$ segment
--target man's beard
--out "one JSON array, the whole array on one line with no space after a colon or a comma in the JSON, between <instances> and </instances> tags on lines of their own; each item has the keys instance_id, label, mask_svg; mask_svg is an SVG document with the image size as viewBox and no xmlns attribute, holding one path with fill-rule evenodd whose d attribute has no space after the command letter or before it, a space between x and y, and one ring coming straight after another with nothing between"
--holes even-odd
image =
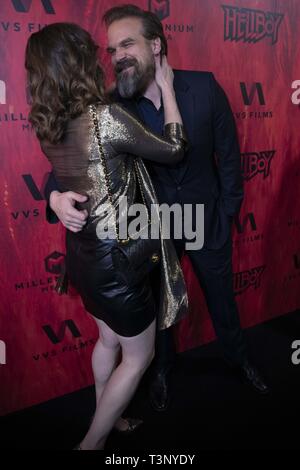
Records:
<instances>
[{"instance_id":1,"label":"man's beard","mask_svg":"<svg viewBox=\"0 0 300 470\"><path fill-rule=\"evenodd\" d=\"M146 64L139 64L137 60L133 58L129 58L122 61L118 62L115 67L115 71L117 82L117 86L119 94L124 98L130 98L134 97L138 95L142 95L145 91L150 82L154 79L155 75L155 65L154 60ZM129 71L125 70L132 65L133 69Z\"/></svg>"}]
</instances>

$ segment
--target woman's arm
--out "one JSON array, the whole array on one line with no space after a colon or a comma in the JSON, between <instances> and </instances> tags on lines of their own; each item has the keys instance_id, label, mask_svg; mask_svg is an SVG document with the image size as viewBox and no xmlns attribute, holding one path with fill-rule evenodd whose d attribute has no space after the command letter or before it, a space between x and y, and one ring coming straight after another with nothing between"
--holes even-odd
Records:
<instances>
[{"instance_id":1,"label":"woman's arm","mask_svg":"<svg viewBox=\"0 0 300 470\"><path fill-rule=\"evenodd\" d=\"M173 83L173 72L164 56L161 64L159 58L156 58L156 71L155 80L163 100L164 110L164 136L154 133L129 112L117 104L111 105L110 110L112 117L111 126L115 126L116 132L109 132L113 137L110 142L116 153L128 153L160 163L171 164L175 164L183 158L187 141L183 127L180 113L177 105Z\"/></svg>"}]
</instances>

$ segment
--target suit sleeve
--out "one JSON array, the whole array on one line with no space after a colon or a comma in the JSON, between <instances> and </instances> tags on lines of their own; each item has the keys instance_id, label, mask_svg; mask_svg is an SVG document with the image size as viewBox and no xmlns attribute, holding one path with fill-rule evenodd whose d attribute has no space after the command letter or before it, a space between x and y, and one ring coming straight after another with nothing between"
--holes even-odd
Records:
<instances>
[{"instance_id":1,"label":"suit sleeve","mask_svg":"<svg viewBox=\"0 0 300 470\"><path fill-rule=\"evenodd\" d=\"M211 82L213 101L213 117L214 139L214 144L218 167L221 189L221 197L223 209L228 216L233 216L238 213L243 199L243 184L241 168L241 161L240 152L235 123L233 115L227 98L223 90L217 82L211 73Z\"/></svg>"},{"instance_id":2,"label":"suit sleeve","mask_svg":"<svg viewBox=\"0 0 300 470\"><path fill-rule=\"evenodd\" d=\"M179 162L184 156L187 140L183 126L177 123L170 123L164 126L164 135L162 136L152 132L134 116L118 104L111 105L111 113L113 118L112 123L116 131L110 143L117 153L129 153L143 158L149 160L160 163L173 165Z\"/></svg>"},{"instance_id":3,"label":"suit sleeve","mask_svg":"<svg viewBox=\"0 0 300 470\"><path fill-rule=\"evenodd\" d=\"M57 223L60 221L59 220L55 213L51 208L49 203L50 197L51 192L55 190L60 191L59 187L54 175L53 170L49 175L44 187L44 196L46 200L46 219L48 223L53 224Z\"/></svg>"}]
</instances>

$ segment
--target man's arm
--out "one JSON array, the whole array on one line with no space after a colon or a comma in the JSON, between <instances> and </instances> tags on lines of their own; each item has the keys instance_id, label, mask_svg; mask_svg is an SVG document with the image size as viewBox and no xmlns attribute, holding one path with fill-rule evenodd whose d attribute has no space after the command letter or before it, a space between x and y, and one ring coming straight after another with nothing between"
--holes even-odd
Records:
<instances>
[{"instance_id":1,"label":"man's arm","mask_svg":"<svg viewBox=\"0 0 300 470\"><path fill-rule=\"evenodd\" d=\"M239 211L243 198L243 181L242 177L240 152L235 123L233 115L227 98L223 90L211 74L211 80L213 103L214 143L218 166L221 188L221 194L222 206L225 212L229 216L233 216Z\"/></svg>"},{"instance_id":2,"label":"man's arm","mask_svg":"<svg viewBox=\"0 0 300 470\"><path fill-rule=\"evenodd\" d=\"M77 202L86 202L87 197L71 191L61 193L53 173L51 172L44 188L44 195L47 202L46 211L46 218L49 223L56 223L59 221L72 232L78 232L82 229L86 222L86 219L88 214L86 210L79 211L74 207Z\"/></svg>"}]
</instances>

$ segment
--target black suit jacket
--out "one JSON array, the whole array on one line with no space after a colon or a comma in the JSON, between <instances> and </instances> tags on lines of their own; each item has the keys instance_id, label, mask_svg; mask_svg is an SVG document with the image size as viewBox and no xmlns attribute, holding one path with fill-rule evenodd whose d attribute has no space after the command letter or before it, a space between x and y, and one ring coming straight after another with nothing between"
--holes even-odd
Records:
<instances>
[{"instance_id":1,"label":"black suit jacket","mask_svg":"<svg viewBox=\"0 0 300 470\"><path fill-rule=\"evenodd\" d=\"M147 162L147 166L152 178L157 194L159 202L171 204L177 203L184 204L204 204L204 222L205 246L210 249L218 249L222 247L230 235L232 217L239 211L243 196L243 190L239 147L233 115L225 93L215 79L212 73L206 72L180 71L174 70L174 87L178 104L189 141L189 147L184 160L172 168L157 164ZM117 93L112 97L142 120L135 100L121 98ZM45 195L47 200L52 189L59 189L56 184L52 173L45 188ZM47 220L54 223L55 219L48 206L47 213Z\"/></svg>"}]
</instances>

